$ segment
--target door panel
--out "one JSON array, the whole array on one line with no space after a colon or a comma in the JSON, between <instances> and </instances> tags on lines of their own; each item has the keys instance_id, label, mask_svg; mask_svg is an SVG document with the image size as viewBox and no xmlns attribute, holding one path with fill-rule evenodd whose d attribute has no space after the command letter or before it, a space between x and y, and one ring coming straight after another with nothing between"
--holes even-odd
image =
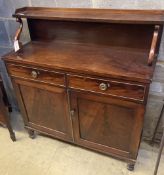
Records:
<instances>
[{"instance_id":1,"label":"door panel","mask_svg":"<svg viewBox=\"0 0 164 175\"><path fill-rule=\"evenodd\" d=\"M44 85L36 83L32 82L29 82L18 80L15 84L17 91L17 96L19 96L19 101L21 104L19 105L23 108L22 110L25 115L25 124L40 131L46 132L54 136L59 138L63 138L65 140L72 140L71 122L68 113L67 94L65 88L60 88L48 85Z\"/></svg>"},{"instance_id":2,"label":"door panel","mask_svg":"<svg viewBox=\"0 0 164 175\"><path fill-rule=\"evenodd\" d=\"M129 142L131 134L129 131L132 130L132 125L131 125L134 121L133 114L134 116L134 111L131 109L105 103L97 102L85 99L78 99L79 114L80 134L81 138L87 140L98 143L104 145L113 147L127 151L129 151ZM118 139L113 139L116 138Z\"/></svg>"},{"instance_id":3,"label":"door panel","mask_svg":"<svg viewBox=\"0 0 164 175\"><path fill-rule=\"evenodd\" d=\"M73 122L75 141L76 142L85 146L107 153L114 153L116 154L135 158L139 144L136 139L140 140L140 137L142 128L142 124L141 119L142 121L143 116L141 117L137 111L140 110L141 105L130 102L123 101L105 97L96 95L92 95L84 93L79 92L71 92L71 108L75 110L75 113L73 118Z\"/></svg>"},{"instance_id":4,"label":"door panel","mask_svg":"<svg viewBox=\"0 0 164 175\"><path fill-rule=\"evenodd\" d=\"M48 91L35 88L31 87L23 86L24 85L20 86L20 89L24 103L28 112L28 118L29 122L42 126L55 130L65 133L67 128L65 128L65 121L63 116L66 116L65 110L63 110L63 106L65 106L64 101L65 103L65 94L63 89L59 89L58 92L54 93Z\"/></svg>"}]
</instances>

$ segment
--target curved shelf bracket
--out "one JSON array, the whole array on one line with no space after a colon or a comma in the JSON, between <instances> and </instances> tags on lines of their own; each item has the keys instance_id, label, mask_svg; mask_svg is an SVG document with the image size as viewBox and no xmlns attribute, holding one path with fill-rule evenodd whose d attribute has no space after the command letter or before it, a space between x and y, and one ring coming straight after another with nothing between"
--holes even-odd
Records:
<instances>
[{"instance_id":1,"label":"curved shelf bracket","mask_svg":"<svg viewBox=\"0 0 164 175\"><path fill-rule=\"evenodd\" d=\"M14 39L14 41L18 40L19 42L20 37L23 27L23 23L21 18L16 18L16 22L19 22L20 24L20 25L16 32Z\"/></svg>"},{"instance_id":2,"label":"curved shelf bracket","mask_svg":"<svg viewBox=\"0 0 164 175\"><path fill-rule=\"evenodd\" d=\"M16 22L19 22L20 23L19 27L16 32L15 34L14 41L14 45L15 51L17 51L21 48L22 44L19 40L20 38L21 33L23 28L23 22L21 18L16 18Z\"/></svg>"},{"instance_id":3,"label":"curved shelf bracket","mask_svg":"<svg viewBox=\"0 0 164 175\"><path fill-rule=\"evenodd\" d=\"M156 54L157 43L160 29L160 26L159 25L155 25L155 28L152 40L150 52L149 51L148 65L151 66L154 60L157 55Z\"/></svg>"}]
</instances>

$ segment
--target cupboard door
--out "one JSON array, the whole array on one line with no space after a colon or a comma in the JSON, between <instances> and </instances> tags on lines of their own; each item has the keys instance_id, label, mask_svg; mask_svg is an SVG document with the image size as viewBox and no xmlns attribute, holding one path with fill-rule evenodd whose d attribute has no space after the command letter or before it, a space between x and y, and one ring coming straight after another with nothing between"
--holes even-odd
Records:
<instances>
[{"instance_id":1,"label":"cupboard door","mask_svg":"<svg viewBox=\"0 0 164 175\"><path fill-rule=\"evenodd\" d=\"M65 88L57 87L45 84L38 83L25 81L21 80L15 80L14 82L14 86L15 86L19 104L24 115L25 124L27 127L33 128L44 133L47 133L58 138L66 140L72 140L71 123L68 110L67 97L66 89Z\"/></svg>"},{"instance_id":2,"label":"cupboard door","mask_svg":"<svg viewBox=\"0 0 164 175\"><path fill-rule=\"evenodd\" d=\"M144 108L142 105L116 99L108 98L106 97L79 92L71 92L71 111L73 123L75 142L86 147L121 158L123 157L132 159L136 158L142 130L142 126L144 113Z\"/></svg>"}]
</instances>

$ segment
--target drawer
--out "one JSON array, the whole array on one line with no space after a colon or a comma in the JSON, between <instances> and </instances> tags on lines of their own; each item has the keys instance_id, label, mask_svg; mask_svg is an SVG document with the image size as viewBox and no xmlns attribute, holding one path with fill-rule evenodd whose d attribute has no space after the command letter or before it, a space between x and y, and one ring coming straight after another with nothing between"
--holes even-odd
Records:
<instances>
[{"instance_id":1,"label":"drawer","mask_svg":"<svg viewBox=\"0 0 164 175\"><path fill-rule=\"evenodd\" d=\"M34 68L30 67L22 66L11 64L7 64L8 71L10 75L14 77L27 79L41 82L46 83L58 85L65 86L65 75L62 73L55 72L51 71L44 70L39 68Z\"/></svg>"},{"instance_id":2,"label":"drawer","mask_svg":"<svg viewBox=\"0 0 164 175\"><path fill-rule=\"evenodd\" d=\"M68 75L68 84L69 88L71 88L93 92L99 93L107 95L120 97L124 98L131 99L139 101L144 101L145 90L145 86L136 84L131 84L126 82L122 82L110 80L99 79L87 77L72 75Z\"/></svg>"}]
</instances>

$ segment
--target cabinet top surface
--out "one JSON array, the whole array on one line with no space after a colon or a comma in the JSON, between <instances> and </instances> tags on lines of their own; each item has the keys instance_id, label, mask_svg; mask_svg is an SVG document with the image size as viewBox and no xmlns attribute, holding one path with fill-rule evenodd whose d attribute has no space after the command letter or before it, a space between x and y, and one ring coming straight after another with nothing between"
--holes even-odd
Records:
<instances>
[{"instance_id":1,"label":"cabinet top surface","mask_svg":"<svg viewBox=\"0 0 164 175\"><path fill-rule=\"evenodd\" d=\"M81 8L53 8L33 7L22 7L24 8L17 9L13 15L15 17L28 18L43 19L58 20L62 20L83 21L103 22L122 23L130 23L159 24L163 24L164 22L164 10L131 10L119 9L121 10L115 9L99 9L91 8L93 9Z\"/></svg>"},{"instance_id":2,"label":"cabinet top surface","mask_svg":"<svg viewBox=\"0 0 164 175\"><path fill-rule=\"evenodd\" d=\"M54 41L50 43L34 41L24 46L21 50L16 53L12 52L4 57L7 62L11 62L26 65L40 66L49 69L53 69L71 72L76 73L93 75L98 76L102 76L133 81L144 82L150 82L152 77L155 65L151 66L147 66L147 53L140 51L136 49L112 47L98 47L94 45L78 44L66 42Z\"/></svg>"}]
</instances>

